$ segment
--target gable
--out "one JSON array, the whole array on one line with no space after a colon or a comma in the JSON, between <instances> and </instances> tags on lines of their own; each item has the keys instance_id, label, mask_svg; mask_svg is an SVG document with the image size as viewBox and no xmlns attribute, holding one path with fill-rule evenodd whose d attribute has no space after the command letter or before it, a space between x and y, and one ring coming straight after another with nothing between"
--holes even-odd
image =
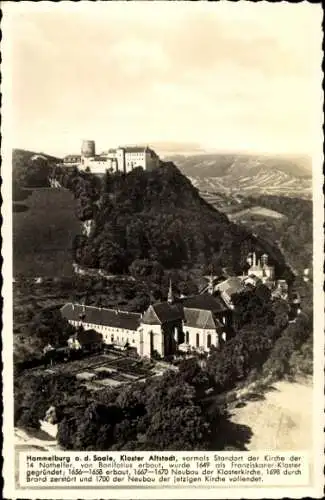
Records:
<instances>
[{"instance_id":1,"label":"gable","mask_svg":"<svg viewBox=\"0 0 325 500\"><path fill-rule=\"evenodd\" d=\"M152 325L161 324L161 322L154 309L152 305L150 305L143 315L142 319L142 323Z\"/></svg>"}]
</instances>

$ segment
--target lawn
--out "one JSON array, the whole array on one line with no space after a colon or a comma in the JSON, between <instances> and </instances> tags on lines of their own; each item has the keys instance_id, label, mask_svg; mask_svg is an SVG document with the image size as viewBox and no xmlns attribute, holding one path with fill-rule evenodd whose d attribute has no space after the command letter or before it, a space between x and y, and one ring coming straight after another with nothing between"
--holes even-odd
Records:
<instances>
[{"instance_id":1,"label":"lawn","mask_svg":"<svg viewBox=\"0 0 325 500\"><path fill-rule=\"evenodd\" d=\"M81 225L75 214L75 202L70 192L64 189L38 188L32 190L31 194L21 205L16 202L13 217L13 263L14 275L33 276L69 276L73 274L72 263L72 242L75 235L81 232Z\"/></svg>"}]
</instances>

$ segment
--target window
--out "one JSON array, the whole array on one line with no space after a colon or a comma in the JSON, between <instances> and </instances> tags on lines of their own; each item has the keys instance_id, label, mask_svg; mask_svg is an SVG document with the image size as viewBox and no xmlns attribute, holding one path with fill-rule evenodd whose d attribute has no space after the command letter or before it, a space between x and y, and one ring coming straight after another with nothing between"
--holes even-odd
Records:
<instances>
[{"instance_id":1,"label":"window","mask_svg":"<svg viewBox=\"0 0 325 500\"><path fill-rule=\"evenodd\" d=\"M111 342L115 341L114 340L114 335L111 335Z\"/></svg>"},{"instance_id":2,"label":"window","mask_svg":"<svg viewBox=\"0 0 325 500\"><path fill-rule=\"evenodd\" d=\"M211 346L211 334L208 334L207 337L207 348L210 348Z\"/></svg>"},{"instance_id":3,"label":"window","mask_svg":"<svg viewBox=\"0 0 325 500\"><path fill-rule=\"evenodd\" d=\"M196 335L196 347L199 347L200 345L200 336L198 332Z\"/></svg>"},{"instance_id":4,"label":"window","mask_svg":"<svg viewBox=\"0 0 325 500\"><path fill-rule=\"evenodd\" d=\"M188 345L189 343L189 333L187 330L186 333L185 340Z\"/></svg>"}]
</instances>

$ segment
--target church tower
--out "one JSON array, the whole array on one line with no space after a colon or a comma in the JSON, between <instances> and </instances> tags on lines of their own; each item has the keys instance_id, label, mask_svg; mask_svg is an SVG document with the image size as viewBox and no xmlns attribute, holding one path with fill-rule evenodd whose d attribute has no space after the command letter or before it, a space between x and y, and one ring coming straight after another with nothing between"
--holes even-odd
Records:
<instances>
[{"instance_id":1,"label":"church tower","mask_svg":"<svg viewBox=\"0 0 325 500\"><path fill-rule=\"evenodd\" d=\"M210 276L209 276L208 293L211 295L215 294L214 293L214 277L212 273L212 271Z\"/></svg>"},{"instance_id":2,"label":"church tower","mask_svg":"<svg viewBox=\"0 0 325 500\"><path fill-rule=\"evenodd\" d=\"M170 279L169 284L169 288L168 292L167 301L170 305L171 304L175 301L174 300L172 288L172 283Z\"/></svg>"}]
</instances>

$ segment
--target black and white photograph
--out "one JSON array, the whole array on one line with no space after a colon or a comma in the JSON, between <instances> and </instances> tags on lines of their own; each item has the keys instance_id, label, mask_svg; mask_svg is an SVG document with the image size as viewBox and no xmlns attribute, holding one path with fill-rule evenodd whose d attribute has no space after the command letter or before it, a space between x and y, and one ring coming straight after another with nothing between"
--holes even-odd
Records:
<instances>
[{"instance_id":1,"label":"black and white photograph","mask_svg":"<svg viewBox=\"0 0 325 500\"><path fill-rule=\"evenodd\" d=\"M175 460L175 468L146 498L167 498L169 488L191 487L205 499L204 487L210 487L209 498L225 498L225 491L211 492L216 483L198 474L212 474L226 459L234 475L244 471L232 463L261 452L266 478L247 478L250 487L262 487L259 498L269 498L267 473L287 481L281 496L300 479L299 453L308 457L309 480L298 487L314 487L321 477L322 434L324 313L323 280L322 113L322 10L321 5L259 2L62 2L7 2L4 6L2 163L4 312L3 321L6 438L5 463L22 498L83 498L83 489L73 489L71 469L61 484L49 484L52 496L43 496L43 473L31 472L29 461L64 456L82 457L94 452L105 457L95 469L109 484L90 478L88 488L107 487L96 493L96 498L120 498L104 462L112 459L117 469L145 454L149 461ZM27 483L23 489L19 477L21 456L27 456ZM227 484L231 498L243 498L243 483ZM176 477L188 468L193 467L193 481Z\"/></svg>"}]
</instances>

